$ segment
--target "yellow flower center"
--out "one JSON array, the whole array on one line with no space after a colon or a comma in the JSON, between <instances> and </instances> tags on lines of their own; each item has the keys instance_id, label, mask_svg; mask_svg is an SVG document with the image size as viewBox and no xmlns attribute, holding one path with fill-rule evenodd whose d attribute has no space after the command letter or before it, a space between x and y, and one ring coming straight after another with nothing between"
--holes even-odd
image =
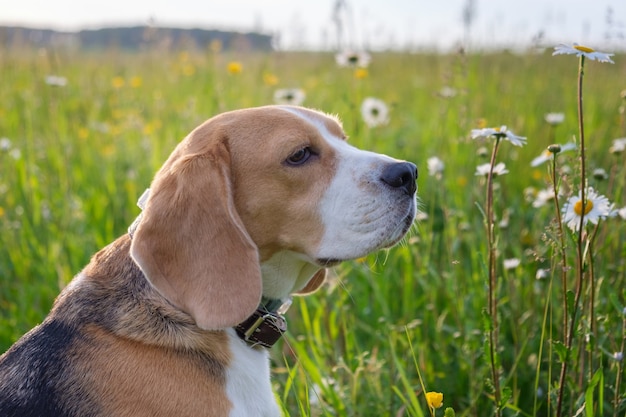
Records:
<instances>
[{"instance_id":1,"label":"yellow flower center","mask_svg":"<svg viewBox=\"0 0 626 417\"><path fill-rule=\"evenodd\" d=\"M575 45L574 48L582 52L589 53L595 52L594 51L594 49L585 46L579 45Z\"/></svg>"},{"instance_id":2,"label":"yellow flower center","mask_svg":"<svg viewBox=\"0 0 626 417\"><path fill-rule=\"evenodd\" d=\"M578 216L582 216L583 209L583 205L581 200L579 200L575 203L574 207L574 211ZM591 200L587 200L585 207L584 212L585 215L589 213L593 208L593 203Z\"/></svg>"}]
</instances>

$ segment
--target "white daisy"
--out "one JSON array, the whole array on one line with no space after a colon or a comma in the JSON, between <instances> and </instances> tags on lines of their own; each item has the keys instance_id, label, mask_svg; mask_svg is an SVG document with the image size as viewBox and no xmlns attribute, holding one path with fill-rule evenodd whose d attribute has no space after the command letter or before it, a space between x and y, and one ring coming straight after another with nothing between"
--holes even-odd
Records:
<instances>
[{"instance_id":1,"label":"white daisy","mask_svg":"<svg viewBox=\"0 0 626 417\"><path fill-rule=\"evenodd\" d=\"M342 67L350 67L354 68L358 67L362 68L366 68L369 64L371 60L371 56L366 52L359 52L353 51L347 50L349 51L344 51L335 55L335 59L337 64Z\"/></svg>"},{"instance_id":2,"label":"white daisy","mask_svg":"<svg viewBox=\"0 0 626 417\"><path fill-rule=\"evenodd\" d=\"M471 134L471 139L483 139L491 137L503 138L509 141L516 146L523 146L526 142L526 137L518 136L514 134L503 125L503 126L494 128L472 129Z\"/></svg>"},{"instance_id":3,"label":"white daisy","mask_svg":"<svg viewBox=\"0 0 626 417\"><path fill-rule=\"evenodd\" d=\"M48 85L59 87L65 87L67 84L67 80L65 77L53 75L49 75L45 77L45 83Z\"/></svg>"},{"instance_id":4,"label":"white daisy","mask_svg":"<svg viewBox=\"0 0 626 417\"><path fill-rule=\"evenodd\" d=\"M9 150L9 154L13 159L18 160L21 158L21 150L17 148L16 148Z\"/></svg>"},{"instance_id":5,"label":"white daisy","mask_svg":"<svg viewBox=\"0 0 626 417\"><path fill-rule=\"evenodd\" d=\"M533 187L529 186L523 189L524 200L528 202L532 202L537 194L537 190Z\"/></svg>"},{"instance_id":6,"label":"white daisy","mask_svg":"<svg viewBox=\"0 0 626 417\"><path fill-rule=\"evenodd\" d=\"M620 154L626 150L626 137L622 138L614 139L610 148L609 151L614 154Z\"/></svg>"},{"instance_id":7,"label":"white daisy","mask_svg":"<svg viewBox=\"0 0 626 417\"><path fill-rule=\"evenodd\" d=\"M571 44L573 45L561 44L555 47L552 55L568 54L572 54L578 57L583 56L591 60L596 60L602 62L615 63L609 58L615 54L606 53L597 51L591 48L575 43Z\"/></svg>"},{"instance_id":8,"label":"white daisy","mask_svg":"<svg viewBox=\"0 0 626 417\"><path fill-rule=\"evenodd\" d=\"M563 122L564 120L564 113L560 113L552 112L551 113L547 113L544 117L545 120L548 124L553 125L557 125Z\"/></svg>"},{"instance_id":9,"label":"white daisy","mask_svg":"<svg viewBox=\"0 0 626 417\"><path fill-rule=\"evenodd\" d=\"M439 158L435 156L433 157L428 158L427 162L427 166L428 170L430 176L434 176L438 178L440 178L442 174L445 167L443 161Z\"/></svg>"},{"instance_id":10,"label":"white daisy","mask_svg":"<svg viewBox=\"0 0 626 417\"><path fill-rule=\"evenodd\" d=\"M517 268L520 264L522 262L517 258L513 258L509 259L505 259L503 262L503 266L505 270L509 270Z\"/></svg>"},{"instance_id":11,"label":"white daisy","mask_svg":"<svg viewBox=\"0 0 626 417\"><path fill-rule=\"evenodd\" d=\"M452 98L456 96L457 94L457 90L452 87L447 86L443 86L445 87L442 87L438 94L439 94L440 97L445 98Z\"/></svg>"},{"instance_id":12,"label":"white daisy","mask_svg":"<svg viewBox=\"0 0 626 417\"><path fill-rule=\"evenodd\" d=\"M617 210L618 215L624 220L626 220L626 206L622 208Z\"/></svg>"},{"instance_id":13,"label":"white daisy","mask_svg":"<svg viewBox=\"0 0 626 417\"><path fill-rule=\"evenodd\" d=\"M5 137L1 137L3 138L0 138L0 150L3 151L9 151L11 148L12 144L11 140Z\"/></svg>"},{"instance_id":14,"label":"white daisy","mask_svg":"<svg viewBox=\"0 0 626 417\"><path fill-rule=\"evenodd\" d=\"M608 178L608 174L605 169L601 168L596 168L592 173L593 178L599 181L607 180Z\"/></svg>"},{"instance_id":15,"label":"white daisy","mask_svg":"<svg viewBox=\"0 0 626 417\"><path fill-rule=\"evenodd\" d=\"M294 105L298 106L301 105L306 97L306 93L302 89L294 88L289 88L285 89L279 89L274 92L274 102L277 104Z\"/></svg>"},{"instance_id":16,"label":"white daisy","mask_svg":"<svg viewBox=\"0 0 626 417\"><path fill-rule=\"evenodd\" d=\"M549 202L554 199L554 190L550 189L545 189L537 192L537 194L532 204L533 207L537 208L541 207L545 205Z\"/></svg>"},{"instance_id":17,"label":"white daisy","mask_svg":"<svg viewBox=\"0 0 626 417\"><path fill-rule=\"evenodd\" d=\"M488 176L491 167L490 163L486 163L478 166L477 167L475 175L478 176ZM503 175L509 172L506 168L504 163L500 162L493 167L493 176L498 176Z\"/></svg>"},{"instance_id":18,"label":"white daisy","mask_svg":"<svg viewBox=\"0 0 626 417\"><path fill-rule=\"evenodd\" d=\"M542 154L535 158L531 162L531 166L534 167L538 166L548 161L553 159L555 153L552 152L554 149L552 144L550 147L545 150ZM558 145L559 149L558 153L572 150L577 148L575 143L568 143L563 145Z\"/></svg>"},{"instance_id":19,"label":"white daisy","mask_svg":"<svg viewBox=\"0 0 626 417\"><path fill-rule=\"evenodd\" d=\"M387 124L389 121L389 111L387 105L382 100L372 97L368 97L362 102L361 109L361 113L364 120L366 124L370 127L374 127Z\"/></svg>"},{"instance_id":20,"label":"white daisy","mask_svg":"<svg viewBox=\"0 0 626 417\"><path fill-rule=\"evenodd\" d=\"M487 147L482 146L478 148L476 152L476 155L482 158L485 158L489 156L489 151L487 148Z\"/></svg>"},{"instance_id":21,"label":"white daisy","mask_svg":"<svg viewBox=\"0 0 626 417\"><path fill-rule=\"evenodd\" d=\"M579 192L578 196L572 196L564 205L562 210L563 216L563 221L574 232L578 231L581 219L583 216L583 226L590 222L596 225L600 219L604 219L610 215L612 209L612 205L606 197L597 193L592 187L588 187L585 194L586 203L583 210L583 203L581 199L581 193Z\"/></svg>"},{"instance_id":22,"label":"white daisy","mask_svg":"<svg viewBox=\"0 0 626 417\"><path fill-rule=\"evenodd\" d=\"M549 277L550 275L550 270L548 269L543 269L539 268L536 272L536 274L535 278L538 280L545 279Z\"/></svg>"}]
</instances>

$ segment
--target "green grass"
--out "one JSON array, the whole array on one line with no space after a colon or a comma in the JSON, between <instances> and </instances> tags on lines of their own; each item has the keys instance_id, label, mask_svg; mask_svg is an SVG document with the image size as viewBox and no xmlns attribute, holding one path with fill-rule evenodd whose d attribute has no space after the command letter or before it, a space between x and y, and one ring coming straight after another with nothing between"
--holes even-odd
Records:
<instances>
[{"instance_id":1,"label":"green grass","mask_svg":"<svg viewBox=\"0 0 626 417\"><path fill-rule=\"evenodd\" d=\"M497 228L501 382L512 394L501 415L553 415L559 368L558 341L563 341L562 308L563 294L558 273L552 205L534 209L524 194L527 187L547 188L547 167L530 168L529 162L552 142L565 143L577 136L576 95L577 61L575 57L505 53L463 55L375 54L366 79L356 79L350 69L336 67L331 54L293 53L230 55L225 53L148 51L134 54L114 50L88 54L61 50L0 50L0 136L11 140L11 148L0 152L0 352L45 317L58 291L87 263L91 255L125 231L139 211L135 203L175 144L204 119L226 110L271 103L275 87L301 87L308 93L305 105L340 115L352 144L416 162L420 170L419 191L422 211L428 215L399 247L336 267L328 285L313 296L296 299L288 315L290 327L285 341L273 350L276 393L288 415L357 416L429 415L417 374L419 368L427 390L444 392L444 407L453 407L459 416L494 416L489 364L484 354L488 280L486 234L481 210L485 204L485 180L474 175L476 165L489 162L476 151L491 144L469 140L469 132L484 117L490 126L504 124L529 141L522 149L503 143L497 161L505 162L510 173L496 179L495 210L498 221L508 213L508 227ZM615 218L602 222L593 249L595 287L593 333L589 319L589 285L582 296L583 310L569 358L564 415L572 415L585 404L585 415L624 415L626 383L616 392L617 377L625 371L611 355L624 350L626 229L623 219ZM617 55L615 65L587 62L584 87L585 125L589 171L604 167L612 179L588 182L620 207L626 206L624 155L611 155L608 150L613 138L626 136L620 91L625 88L626 59ZM369 130L358 113L361 100L369 95L381 98L392 106L389 125ZM566 193L578 189L577 152L569 152L558 159L572 169L563 182ZM427 175L426 159L437 155L446 165L441 180ZM543 119L545 112L564 112L566 121L555 129L555 140ZM67 86L59 87L44 83L50 73L68 78ZM519 257L522 265L511 271L502 270L502 259ZM567 233L568 265L574 266L575 242ZM233 59L242 62L243 72L231 75L225 68ZM444 85L455 88L458 94L446 99L437 94ZM551 278L538 280L534 277L538 268L552 268ZM278 76L278 86L264 85L265 74ZM569 288L574 288L574 270L568 272Z\"/></svg>"}]
</instances>

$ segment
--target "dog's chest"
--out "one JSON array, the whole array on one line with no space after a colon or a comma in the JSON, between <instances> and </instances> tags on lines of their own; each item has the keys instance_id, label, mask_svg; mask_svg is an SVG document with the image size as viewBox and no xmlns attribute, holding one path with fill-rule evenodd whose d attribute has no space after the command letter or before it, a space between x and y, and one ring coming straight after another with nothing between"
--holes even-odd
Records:
<instances>
[{"instance_id":1,"label":"dog's chest","mask_svg":"<svg viewBox=\"0 0 626 417\"><path fill-rule=\"evenodd\" d=\"M228 329L229 345L232 355L232 360L226 372L227 385L226 390L233 407L230 413L230 417L258 416L263 417L277 417L281 415L272 390L270 377L269 356L265 349L252 349L236 335L234 330Z\"/></svg>"}]
</instances>

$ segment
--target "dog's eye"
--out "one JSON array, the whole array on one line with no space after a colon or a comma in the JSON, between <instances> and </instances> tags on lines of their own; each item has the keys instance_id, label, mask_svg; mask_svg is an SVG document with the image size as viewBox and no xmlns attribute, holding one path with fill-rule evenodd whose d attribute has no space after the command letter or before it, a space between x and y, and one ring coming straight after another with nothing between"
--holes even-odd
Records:
<instances>
[{"instance_id":1,"label":"dog's eye","mask_svg":"<svg viewBox=\"0 0 626 417\"><path fill-rule=\"evenodd\" d=\"M296 166L304 163L309 159L311 155L311 151L310 148L306 147L301 149L300 149L287 158L286 162L290 165Z\"/></svg>"}]
</instances>

